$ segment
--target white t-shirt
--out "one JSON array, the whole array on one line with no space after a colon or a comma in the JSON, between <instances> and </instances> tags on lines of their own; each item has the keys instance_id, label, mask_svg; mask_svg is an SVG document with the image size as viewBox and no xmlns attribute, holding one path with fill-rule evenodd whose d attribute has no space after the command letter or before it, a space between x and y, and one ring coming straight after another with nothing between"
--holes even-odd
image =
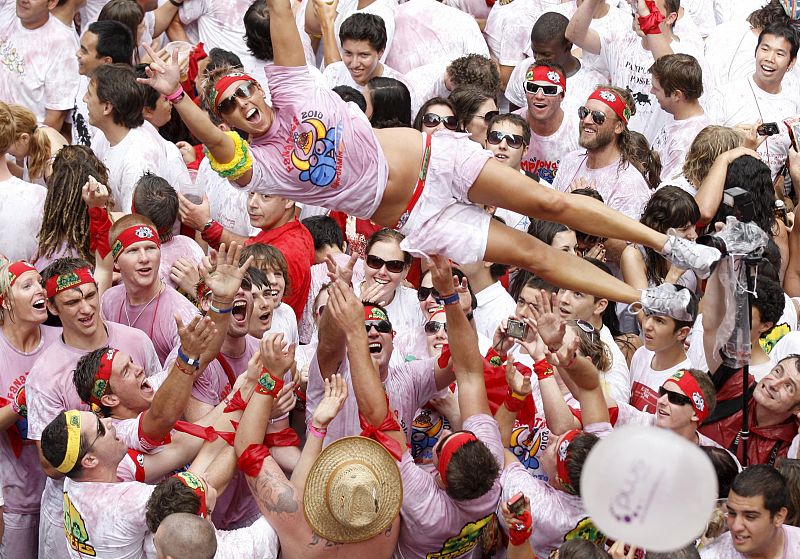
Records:
<instances>
[{"instance_id":1,"label":"white t-shirt","mask_svg":"<svg viewBox=\"0 0 800 559\"><path fill-rule=\"evenodd\" d=\"M274 529L264 517L260 517L253 524L248 527L230 531L216 530L217 548L215 559L274 559L278 558L279 544L278 536Z\"/></svg>"},{"instance_id":2,"label":"white t-shirt","mask_svg":"<svg viewBox=\"0 0 800 559\"><path fill-rule=\"evenodd\" d=\"M56 110L69 110L73 108L79 81L78 66L75 54L78 48L77 35L52 15L43 26L32 30L26 29L16 17L7 22L0 31L0 99L7 102L20 104L30 109L36 116L38 122L43 123L47 109Z\"/></svg>"},{"instance_id":3,"label":"white t-shirt","mask_svg":"<svg viewBox=\"0 0 800 559\"><path fill-rule=\"evenodd\" d=\"M386 59L388 64L402 73L437 60L445 60L449 61L468 54L478 54L489 57L489 50L475 18L470 15L436 0L411 0L398 5L395 15L395 35L391 51Z\"/></svg>"},{"instance_id":4,"label":"white t-shirt","mask_svg":"<svg viewBox=\"0 0 800 559\"><path fill-rule=\"evenodd\" d=\"M685 159L691 145L698 133L710 124L708 116L704 114L677 121L669 114L667 122L658 133L651 147L660 155L662 167L661 176L662 180L668 180L682 172Z\"/></svg>"},{"instance_id":5,"label":"white t-shirt","mask_svg":"<svg viewBox=\"0 0 800 559\"><path fill-rule=\"evenodd\" d=\"M691 19L699 30L703 38L707 37L715 28L717 24L714 9L714 0L681 0L681 6L684 10L684 14L688 14Z\"/></svg>"},{"instance_id":6,"label":"white t-shirt","mask_svg":"<svg viewBox=\"0 0 800 559\"><path fill-rule=\"evenodd\" d=\"M531 131L531 141L521 163L522 170L535 174L549 184L553 184L557 175L560 163L566 155L578 149L578 130L579 118L574 114L568 114L565 110L560 127L552 134L548 136L542 136ZM527 109L521 109L515 112L523 118L527 118Z\"/></svg>"},{"instance_id":7,"label":"white t-shirt","mask_svg":"<svg viewBox=\"0 0 800 559\"><path fill-rule=\"evenodd\" d=\"M175 144L165 139L151 123L145 120L141 128L149 134L153 143L159 145L162 151L162 155L158 172L156 174L165 179L175 190L180 190L181 186L191 184L191 180L187 168L180 151Z\"/></svg>"},{"instance_id":8,"label":"white t-shirt","mask_svg":"<svg viewBox=\"0 0 800 559\"><path fill-rule=\"evenodd\" d=\"M458 9L472 16L477 19L486 19L490 13L490 8L484 0L444 0L443 3L447 5Z\"/></svg>"},{"instance_id":9,"label":"white t-shirt","mask_svg":"<svg viewBox=\"0 0 800 559\"><path fill-rule=\"evenodd\" d=\"M590 182L594 182L595 188L602 196L606 205L638 221L645 206L652 194L643 176L633 165L626 162L621 165L619 159L610 165L596 169L589 168L587 164L588 155L582 148L569 154L563 158L559 171L553 184L554 189L564 192L568 192L573 182L578 178L582 178Z\"/></svg>"},{"instance_id":10,"label":"white t-shirt","mask_svg":"<svg viewBox=\"0 0 800 559\"><path fill-rule=\"evenodd\" d=\"M211 169L209 159L205 157L198 167L196 178L196 183L202 186L209 200L211 218L218 222L226 229L237 235L248 237L257 235L260 229L253 227L250 223L247 207L248 198L250 193L246 190L236 188L226 179L221 177Z\"/></svg>"},{"instance_id":11,"label":"white t-shirt","mask_svg":"<svg viewBox=\"0 0 800 559\"><path fill-rule=\"evenodd\" d=\"M44 187L36 184L25 182L13 176L8 179L0 182L0 254L4 254L10 261L23 260L31 260L37 251L38 243L38 234L41 228L43 216L43 209L47 191Z\"/></svg>"},{"instance_id":12,"label":"white t-shirt","mask_svg":"<svg viewBox=\"0 0 800 559\"><path fill-rule=\"evenodd\" d=\"M336 9L337 13L334 23L334 35L341 51L341 44L339 38L340 29L344 21L351 15L357 12L362 13L368 13L376 15L383 19L385 26L387 38L386 46L380 61L384 63L391 49L395 32L395 12L397 5L396 0L376 0L362 9L358 8L358 0L340 0Z\"/></svg>"},{"instance_id":13,"label":"white t-shirt","mask_svg":"<svg viewBox=\"0 0 800 559\"><path fill-rule=\"evenodd\" d=\"M273 309L271 327L265 334L270 333L282 333L284 336L284 340L291 344L299 345L299 337L297 319L292 307L285 303L282 303Z\"/></svg>"},{"instance_id":14,"label":"white t-shirt","mask_svg":"<svg viewBox=\"0 0 800 559\"><path fill-rule=\"evenodd\" d=\"M147 529L145 518L146 503L156 486L135 482L104 483L94 482L77 482L65 477L64 484L64 522L70 556L76 559L82 559L88 556L97 557L113 557L117 559L141 559L145 557L143 546Z\"/></svg>"},{"instance_id":15,"label":"white t-shirt","mask_svg":"<svg viewBox=\"0 0 800 559\"><path fill-rule=\"evenodd\" d=\"M691 368L691 363L688 357L681 362L674 366L663 370L653 370L652 363L655 353L642 346L636 350L632 358L630 368L632 384L630 404L637 409L650 413L655 413L659 389L673 374L682 369Z\"/></svg>"},{"instance_id":16,"label":"white t-shirt","mask_svg":"<svg viewBox=\"0 0 800 559\"><path fill-rule=\"evenodd\" d=\"M161 256L159 270L159 276L166 284L175 289L178 287L172 280L170 276L172 266L179 258L184 257L192 261L195 265L199 265L205 255L199 245L191 238L181 235L175 235L168 242L161 244Z\"/></svg>"},{"instance_id":17,"label":"white t-shirt","mask_svg":"<svg viewBox=\"0 0 800 559\"><path fill-rule=\"evenodd\" d=\"M781 92L777 94L768 93L758 87L751 76L743 79L736 79L712 92L705 100L706 108L711 123L732 127L741 124L753 124L760 120L765 123L776 122L781 132L777 135L768 137L757 150L763 160L770 168L773 180L786 161L791 144L787 128L782 124L783 119L797 114L800 110L795 89L791 89L784 83Z\"/></svg>"},{"instance_id":18,"label":"white t-shirt","mask_svg":"<svg viewBox=\"0 0 800 559\"><path fill-rule=\"evenodd\" d=\"M474 293L477 301L477 306L473 314L477 331L479 333L491 340L494 339L494 335L501 321L509 316L513 316L516 309L516 303L509 293L505 289L501 283L498 281L478 292Z\"/></svg>"},{"instance_id":19,"label":"white t-shirt","mask_svg":"<svg viewBox=\"0 0 800 559\"><path fill-rule=\"evenodd\" d=\"M74 143L84 145L91 147L95 137L102 134L97 128L89 123L89 119L87 106L83 99L87 91L90 80L88 76L80 76L79 77L78 88L75 99L75 106L72 114L73 130L72 134Z\"/></svg>"},{"instance_id":20,"label":"white t-shirt","mask_svg":"<svg viewBox=\"0 0 800 559\"><path fill-rule=\"evenodd\" d=\"M400 333L413 330L422 326L427 320L420 309L416 290L402 285L396 289L394 299L387 305L383 305L395 332ZM364 288L364 283L354 284L354 291L358 296Z\"/></svg>"},{"instance_id":21,"label":"white t-shirt","mask_svg":"<svg viewBox=\"0 0 800 559\"><path fill-rule=\"evenodd\" d=\"M631 394L631 374L627 364L627 360L614 339L608 327L603 325L600 331L600 338L610 352L611 360L611 366L609 370L601 373L600 376L601 386L605 394L607 394L617 401L621 401L625 402L629 401Z\"/></svg>"},{"instance_id":22,"label":"white t-shirt","mask_svg":"<svg viewBox=\"0 0 800 559\"><path fill-rule=\"evenodd\" d=\"M412 118L415 118L421 107L425 102L435 97L449 97L450 93L445 84L444 78L446 70L451 61L438 61L415 68L406 73L406 81L411 85L412 93Z\"/></svg>"},{"instance_id":23,"label":"white t-shirt","mask_svg":"<svg viewBox=\"0 0 800 559\"><path fill-rule=\"evenodd\" d=\"M731 533L725 532L706 547L699 552L702 559L744 559L745 556L738 552L733 545ZM784 544L783 553L779 559L791 559L796 557L800 557L800 528L785 524L782 527L784 535Z\"/></svg>"},{"instance_id":24,"label":"white t-shirt","mask_svg":"<svg viewBox=\"0 0 800 559\"><path fill-rule=\"evenodd\" d=\"M525 53L530 50L530 40L531 30L541 14L560 2L553 0L513 0L507 3L496 2L493 6L486 21L484 32L489 49L493 57L503 66L514 66L526 57Z\"/></svg>"},{"instance_id":25,"label":"white t-shirt","mask_svg":"<svg viewBox=\"0 0 800 559\"><path fill-rule=\"evenodd\" d=\"M352 77L343 61L338 61L326 66L323 75L329 88L333 88L341 85L349 86L354 88L363 93L365 86L358 84ZM411 93L411 88L405 77L400 73L383 63L381 77L392 78L404 83Z\"/></svg>"}]
</instances>

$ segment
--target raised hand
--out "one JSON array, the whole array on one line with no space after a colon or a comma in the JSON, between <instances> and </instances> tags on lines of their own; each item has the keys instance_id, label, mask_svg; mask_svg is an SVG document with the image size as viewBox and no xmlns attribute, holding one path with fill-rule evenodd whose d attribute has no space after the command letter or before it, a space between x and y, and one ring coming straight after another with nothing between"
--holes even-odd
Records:
<instances>
[{"instance_id":1,"label":"raised hand","mask_svg":"<svg viewBox=\"0 0 800 559\"><path fill-rule=\"evenodd\" d=\"M170 277L174 283L180 287L185 292L193 296L197 296L197 286L200 281L200 273L195 263L185 257L181 257L173 263L170 273Z\"/></svg>"},{"instance_id":2,"label":"raised hand","mask_svg":"<svg viewBox=\"0 0 800 559\"><path fill-rule=\"evenodd\" d=\"M82 188L82 197L88 208L106 208L110 197L110 193L108 187L96 180L93 176L89 176L87 181Z\"/></svg>"},{"instance_id":3,"label":"raised hand","mask_svg":"<svg viewBox=\"0 0 800 559\"><path fill-rule=\"evenodd\" d=\"M346 332L356 329L364 330L364 306L346 284L342 280L337 280L328 288L329 298L326 310L342 330Z\"/></svg>"},{"instance_id":4,"label":"raised hand","mask_svg":"<svg viewBox=\"0 0 800 559\"><path fill-rule=\"evenodd\" d=\"M179 218L183 224L197 231L202 230L205 225L211 218L209 201L207 195L204 195L200 204L196 204L192 202L181 193L178 193L179 207Z\"/></svg>"},{"instance_id":5,"label":"raised hand","mask_svg":"<svg viewBox=\"0 0 800 559\"><path fill-rule=\"evenodd\" d=\"M352 253L347 263L343 266L340 266L332 254L328 254L325 261L327 268L327 272L329 279L333 282L340 278L346 285L352 285L353 270L358 258L357 254Z\"/></svg>"},{"instance_id":6,"label":"raised hand","mask_svg":"<svg viewBox=\"0 0 800 559\"><path fill-rule=\"evenodd\" d=\"M253 260L253 256L249 257L240 267L238 263L241 253L241 246L232 241L229 250L223 242L218 252L212 251L209 256L204 257L200 271L203 280L207 287L213 291L213 303L218 303L226 307L230 306L241 284L243 277Z\"/></svg>"},{"instance_id":7,"label":"raised hand","mask_svg":"<svg viewBox=\"0 0 800 559\"><path fill-rule=\"evenodd\" d=\"M346 382L341 374L334 374L324 380L325 386L324 396L317 406L313 414L312 420L312 424L315 428L324 429L333 420L343 407L348 395L348 390Z\"/></svg>"},{"instance_id":8,"label":"raised hand","mask_svg":"<svg viewBox=\"0 0 800 559\"><path fill-rule=\"evenodd\" d=\"M510 356L505 366L505 378L510 389L516 394L523 396L529 395L532 391L531 378L522 374L514 365L513 357Z\"/></svg>"},{"instance_id":9,"label":"raised hand","mask_svg":"<svg viewBox=\"0 0 800 559\"><path fill-rule=\"evenodd\" d=\"M580 336L574 335L559 347L557 351L553 352L548 350L545 355L548 362L557 367L571 367L577 356L577 351L580 344Z\"/></svg>"},{"instance_id":10,"label":"raised hand","mask_svg":"<svg viewBox=\"0 0 800 559\"><path fill-rule=\"evenodd\" d=\"M432 255L428 262L433 286L442 296L449 295L455 291L455 286L459 279L453 276L452 268L448 259L440 255Z\"/></svg>"},{"instance_id":11,"label":"raised hand","mask_svg":"<svg viewBox=\"0 0 800 559\"><path fill-rule=\"evenodd\" d=\"M359 298L363 302L369 302L376 303L382 306L386 304L383 298L385 286L377 283L367 286L365 282Z\"/></svg>"},{"instance_id":12,"label":"raised hand","mask_svg":"<svg viewBox=\"0 0 800 559\"><path fill-rule=\"evenodd\" d=\"M541 290L542 300L540 309L533 309L533 313L535 318L539 336L547 347L550 352L555 352L562 345L564 336L566 331L566 322L557 311L558 306L557 299L557 293L548 294L545 290Z\"/></svg>"},{"instance_id":13,"label":"raised hand","mask_svg":"<svg viewBox=\"0 0 800 559\"><path fill-rule=\"evenodd\" d=\"M296 397L294 393L295 384L292 380L284 384L283 388L279 391L271 409L270 418L272 419L276 419L284 416L294 409L296 402Z\"/></svg>"},{"instance_id":14,"label":"raised hand","mask_svg":"<svg viewBox=\"0 0 800 559\"><path fill-rule=\"evenodd\" d=\"M281 376L292 367L295 361L294 358L295 348L294 344L289 344L285 341L282 333L272 334L266 333L260 343L260 353L262 365L265 368L275 377Z\"/></svg>"},{"instance_id":15,"label":"raised hand","mask_svg":"<svg viewBox=\"0 0 800 559\"><path fill-rule=\"evenodd\" d=\"M184 325L179 315L175 315L175 319L181 343L181 351L188 357L192 359L199 359L203 351L210 343L217 331L212 320L208 317L195 316L188 325Z\"/></svg>"},{"instance_id":16,"label":"raised hand","mask_svg":"<svg viewBox=\"0 0 800 559\"><path fill-rule=\"evenodd\" d=\"M171 54L168 61L161 60L156 52L148 44L142 44L143 47L152 61L146 69L147 78L137 78L137 81L150 86L163 95L167 96L176 92L180 85L180 68L178 60L179 55L178 49L174 49Z\"/></svg>"}]
</instances>

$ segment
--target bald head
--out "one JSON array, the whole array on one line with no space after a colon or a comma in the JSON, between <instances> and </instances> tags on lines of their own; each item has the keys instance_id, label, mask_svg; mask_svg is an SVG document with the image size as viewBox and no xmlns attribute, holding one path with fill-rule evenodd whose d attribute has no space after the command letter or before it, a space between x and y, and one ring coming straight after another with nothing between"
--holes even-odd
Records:
<instances>
[{"instance_id":1,"label":"bald head","mask_svg":"<svg viewBox=\"0 0 800 559\"><path fill-rule=\"evenodd\" d=\"M161 523L155 535L155 545L158 559L213 559L216 553L217 547L215 530L211 523L199 516L187 513L175 513L166 517Z\"/></svg>"}]
</instances>

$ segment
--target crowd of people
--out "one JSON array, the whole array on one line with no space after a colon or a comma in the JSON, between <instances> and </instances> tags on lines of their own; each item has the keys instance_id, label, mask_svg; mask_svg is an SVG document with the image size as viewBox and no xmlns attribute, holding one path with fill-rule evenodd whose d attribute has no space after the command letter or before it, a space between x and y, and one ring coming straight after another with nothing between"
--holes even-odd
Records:
<instances>
[{"instance_id":1,"label":"crowd of people","mask_svg":"<svg viewBox=\"0 0 800 559\"><path fill-rule=\"evenodd\" d=\"M762 559L800 557L800 231L793 228L794 206L800 202L800 2L782 0L0 0L0 559L136 558L463 558ZM620 425L671 431L680 444L699 447L716 474L719 499L707 523L672 552L631 545L595 522L582 497L605 480L581 475L592 451ZM626 523L645 521L639 509L623 514Z\"/></svg>"}]
</instances>

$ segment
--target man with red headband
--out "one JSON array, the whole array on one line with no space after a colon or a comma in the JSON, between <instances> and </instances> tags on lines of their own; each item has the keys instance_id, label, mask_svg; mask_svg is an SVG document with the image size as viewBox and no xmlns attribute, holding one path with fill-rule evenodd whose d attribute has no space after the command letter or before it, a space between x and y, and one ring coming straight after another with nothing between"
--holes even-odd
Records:
<instances>
[{"instance_id":1,"label":"man with red headband","mask_svg":"<svg viewBox=\"0 0 800 559\"><path fill-rule=\"evenodd\" d=\"M577 123L572 115L566 115L561 107L566 91L567 81L564 69L558 63L542 60L531 65L525 75L524 85L527 102L527 109L521 109L515 113L525 117L531 129L531 140L522 162L522 170L537 174L539 179L551 184L554 182L561 160L569 153L578 148L577 135Z\"/></svg>"},{"instance_id":2,"label":"man with red headband","mask_svg":"<svg viewBox=\"0 0 800 559\"><path fill-rule=\"evenodd\" d=\"M106 291L102 297L102 314L114 321L141 330L152 341L162 365L168 354L180 343L174 317L178 315L184 323L188 323L199 312L187 299L162 281L159 276L160 256L160 240L157 230L150 220L137 214L128 214L114 223L109 234L111 253L116 267L120 272L122 282ZM225 301L232 301L232 296Z\"/></svg>"},{"instance_id":3,"label":"man with red headband","mask_svg":"<svg viewBox=\"0 0 800 559\"><path fill-rule=\"evenodd\" d=\"M574 151L565 157L553 186L558 190L567 192L579 186L592 185L601 195L608 206L634 219L638 219L650 196L650 190L643 176L632 163L631 153L622 150L631 144L628 122L636 110L633 100L627 91L613 86L603 86L597 88L578 111L579 127L579 144L583 149Z\"/></svg>"},{"instance_id":4,"label":"man with red headband","mask_svg":"<svg viewBox=\"0 0 800 559\"><path fill-rule=\"evenodd\" d=\"M368 334L356 323L362 306L344 283L340 279L328 289L330 296L326 309L345 332L348 358L351 364L352 382L358 405L363 433L381 442L398 460L403 484L403 501L401 507L401 529L396 556L403 557L447 556L460 557L479 552L483 529L490 525L501 491L498 478L503 451L497 425L491 416L484 383L483 360L477 347L477 336L467 319L454 292L452 271L447 260L436 256L431 269L434 287L443 295L458 389L458 400L464 430L443 435L433 451L434 476L415 464L407 444L407 437L387 401L370 354L371 346Z\"/></svg>"},{"instance_id":5,"label":"man with red headband","mask_svg":"<svg viewBox=\"0 0 800 559\"><path fill-rule=\"evenodd\" d=\"M46 349L32 367L26 383L28 410L28 437L38 443L45 427L53 418L66 409L89 410L79 397L73 383L73 372L80 357L88 352L108 345L121 349L141 365L148 377L160 372L161 366L151 342L143 332L117 323L102 320L97 286L87 263L81 259L65 258L55 261L41 273L45 284L48 310L60 319L62 326L62 336ZM63 496L61 475L44 459L42 465L48 475L42 500L39 549L41 555L58 559L69 557L63 537Z\"/></svg>"},{"instance_id":6,"label":"man with red headband","mask_svg":"<svg viewBox=\"0 0 800 559\"><path fill-rule=\"evenodd\" d=\"M237 133L222 133L182 91L177 59L164 63L154 54L145 82L169 98L193 134L208 147L212 168L233 182L258 192L337 210L397 229L407 235L402 248L421 254L443 254L460 263L486 261L502 262L529 269L553 283L627 302L640 299L641 294L631 287L593 270L588 263L557 250L491 219L478 205L502 206L521 214L559 221L592 234L630 240L662 251L686 268L698 269L703 277L718 258L717 252L657 233L587 197L570 197L541 187L528 178L491 160L491 155L465 137L448 134L423 135L414 130L398 128L374 131L362 112L343 102L335 93L316 86L308 73L291 6L287 0L269 0L271 34L276 64L266 69L274 109L265 104L260 86L248 75L213 77L206 82L206 93L213 110L231 127L249 133L252 148Z\"/></svg>"}]
</instances>

